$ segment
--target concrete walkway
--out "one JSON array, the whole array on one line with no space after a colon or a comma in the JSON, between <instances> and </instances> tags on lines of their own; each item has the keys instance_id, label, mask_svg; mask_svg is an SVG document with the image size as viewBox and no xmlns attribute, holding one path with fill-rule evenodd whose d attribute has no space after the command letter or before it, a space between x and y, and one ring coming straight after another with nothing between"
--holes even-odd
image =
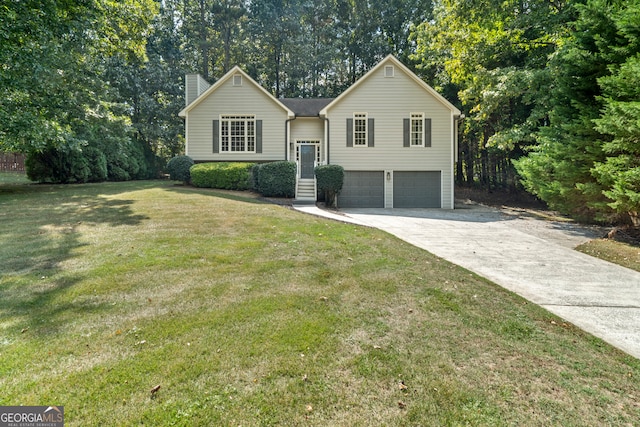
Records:
<instances>
[{"instance_id":1,"label":"concrete walkway","mask_svg":"<svg viewBox=\"0 0 640 427\"><path fill-rule=\"evenodd\" d=\"M517 210L497 209L475 204L461 204L454 210L426 209L346 209L335 213L312 206L293 206L298 210L312 214L343 221L382 229L414 245L487 278L634 356L640 359L640 273L597 259L573 250L577 245L602 236L602 230L577 225L536 219Z\"/></svg>"}]
</instances>

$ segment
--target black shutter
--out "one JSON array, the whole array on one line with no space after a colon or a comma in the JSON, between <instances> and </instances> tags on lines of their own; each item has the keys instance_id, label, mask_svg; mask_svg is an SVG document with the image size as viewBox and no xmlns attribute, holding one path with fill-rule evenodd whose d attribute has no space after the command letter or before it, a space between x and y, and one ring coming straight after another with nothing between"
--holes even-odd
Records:
<instances>
[{"instance_id":1,"label":"black shutter","mask_svg":"<svg viewBox=\"0 0 640 427\"><path fill-rule=\"evenodd\" d=\"M347 118L346 121L346 146L349 147L353 147L353 119L351 118Z\"/></svg>"},{"instance_id":2,"label":"black shutter","mask_svg":"<svg viewBox=\"0 0 640 427\"><path fill-rule=\"evenodd\" d=\"M369 117L368 122L368 147L374 147L374 119Z\"/></svg>"},{"instance_id":3,"label":"black shutter","mask_svg":"<svg viewBox=\"0 0 640 427\"><path fill-rule=\"evenodd\" d=\"M262 153L262 120L256 120L256 126L255 130L256 134L256 139L255 143L256 143L255 149L256 153Z\"/></svg>"},{"instance_id":4,"label":"black shutter","mask_svg":"<svg viewBox=\"0 0 640 427\"><path fill-rule=\"evenodd\" d=\"M410 147L410 119L403 119L403 146L406 147Z\"/></svg>"},{"instance_id":5,"label":"black shutter","mask_svg":"<svg viewBox=\"0 0 640 427\"><path fill-rule=\"evenodd\" d=\"M213 153L219 153L219 140L220 136L219 131L219 120L213 120Z\"/></svg>"},{"instance_id":6,"label":"black shutter","mask_svg":"<svg viewBox=\"0 0 640 427\"><path fill-rule=\"evenodd\" d=\"M429 118L424 120L424 129L425 147L431 147L432 143L432 126L431 119Z\"/></svg>"}]
</instances>

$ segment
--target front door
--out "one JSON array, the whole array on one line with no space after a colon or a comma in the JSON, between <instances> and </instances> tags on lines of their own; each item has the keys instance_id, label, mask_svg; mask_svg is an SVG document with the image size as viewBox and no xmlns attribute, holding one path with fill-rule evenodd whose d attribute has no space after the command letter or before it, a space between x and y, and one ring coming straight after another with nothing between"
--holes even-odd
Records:
<instances>
[{"instance_id":1,"label":"front door","mask_svg":"<svg viewBox=\"0 0 640 427\"><path fill-rule=\"evenodd\" d=\"M300 168L301 174L300 178L307 179L313 179L315 175L315 171L314 170L315 166L316 154L316 146L309 144L303 144L299 146L300 154Z\"/></svg>"}]
</instances>

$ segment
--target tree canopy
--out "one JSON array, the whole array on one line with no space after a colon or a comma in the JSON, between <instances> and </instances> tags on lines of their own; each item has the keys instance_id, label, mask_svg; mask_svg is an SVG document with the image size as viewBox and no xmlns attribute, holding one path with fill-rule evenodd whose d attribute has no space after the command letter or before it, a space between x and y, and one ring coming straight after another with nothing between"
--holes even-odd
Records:
<instances>
[{"instance_id":1,"label":"tree canopy","mask_svg":"<svg viewBox=\"0 0 640 427\"><path fill-rule=\"evenodd\" d=\"M458 184L494 190L519 191L523 188L565 213L585 219L638 222L640 207L639 136L640 0L487 0L480 2L465 0L331 0L320 2L305 0L81 0L73 1L1 1L0 12L0 151L20 151L42 160L57 158L47 166L74 172L75 180L124 179L151 175L154 169L183 150L183 124L176 114L183 107L184 73L199 73L212 83L237 64L277 97L335 97L389 53L394 54L460 108L468 118L462 123L456 176ZM106 166L90 172L84 166L104 157ZM83 160L72 168L61 160L76 158Z\"/></svg>"}]
</instances>

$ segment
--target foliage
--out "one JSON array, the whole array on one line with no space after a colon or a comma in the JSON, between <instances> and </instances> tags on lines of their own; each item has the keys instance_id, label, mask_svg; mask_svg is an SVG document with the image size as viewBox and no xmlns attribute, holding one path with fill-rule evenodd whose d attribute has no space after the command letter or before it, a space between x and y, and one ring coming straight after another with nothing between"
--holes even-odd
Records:
<instances>
[{"instance_id":1,"label":"foliage","mask_svg":"<svg viewBox=\"0 0 640 427\"><path fill-rule=\"evenodd\" d=\"M315 168L315 173L317 181L317 186L320 191L324 192L326 205L333 206L335 202L335 197L338 195L342 188L344 180L344 167L337 165L320 165Z\"/></svg>"},{"instance_id":2,"label":"foliage","mask_svg":"<svg viewBox=\"0 0 640 427\"><path fill-rule=\"evenodd\" d=\"M87 182L92 174L87 158L84 157L81 151L75 148L50 147L42 151L32 153L25 159L25 165L27 176L33 181L59 183L77 182L82 183Z\"/></svg>"},{"instance_id":3,"label":"foliage","mask_svg":"<svg viewBox=\"0 0 640 427\"><path fill-rule=\"evenodd\" d=\"M456 176L458 183L471 186L477 184L489 189L498 188L515 189L517 179L510 160L519 158L535 141L533 135L545 115L548 84L547 62L557 45L557 41L566 31L565 24L573 9L565 2L552 2L541 0L529 2L492 0L474 3L463 0L453 0L438 3L433 20L423 22L412 35L418 45L413 58L421 62L419 68L424 77L451 99L458 98L458 103L468 118L462 122L459 157Z\"/></svg>"},{"instance_id":4,"label":"foliage","mask_svg":"<svg viewBox=\"0 0 640 427\"><path fill-rule=\"evenodd\" d=\"M184 155L174 157L168 161L166 168L172 180L181 181L185 183L189 183L191 179L190 172L191 167L195 164L191 157Z\"/></svg>"},{"instance_id":5,"label":"foliage","mask_svg":"<svg viewBox=\"0 0 640 427\"><path fill-rule=\"evenodd\" d=\"M251 163L229 162L222 162L218 163L203 163L192 166L190 170L191 180L191 184L197 187L201 187L232 190L246 190L251 188L251 179L250 172L255 164Z\"/></svg>"},{"instance_id":6,"label":"foliage","mask_svg":"<svg viewBox=\"0 0 640 427\"><path fill-rule=\"evenodd\" d=\"M295 197L296 173L296 166L295 162L279 161L261 164L254 171L257 169L257 186L256 190L265 197Z\"/></svg>"},{"instance_id":7,"label":"foliage","mask_svg":"<svg viewBox=\"0 0 640 427\"><path fill-rule=\"evenodd\" d=\"M538 144L527 158L515 163L522 177L524 187L548 203L551 207L585 220L612 220L616 212L625 212L633 219L635 209L633 205L635 181L634 174L633 152L622 149L625 140L633 145L626 128L631 124L628 114L634 114L633 107L625 112L619 108L617 101L630 102L625 108L637 101L638 91L620 91L619 80L612 71L618 70L627 57L634 56L638 51L637 25L628 26L629 20L637 19L637 4L592 0L577 8L579 13L574 24L575 30L558 51L549 66L553 78L550 89L548 124L540 128L537 134ZM621 72L632 78L623 66Z\"/></svg>"}]
</instances>

